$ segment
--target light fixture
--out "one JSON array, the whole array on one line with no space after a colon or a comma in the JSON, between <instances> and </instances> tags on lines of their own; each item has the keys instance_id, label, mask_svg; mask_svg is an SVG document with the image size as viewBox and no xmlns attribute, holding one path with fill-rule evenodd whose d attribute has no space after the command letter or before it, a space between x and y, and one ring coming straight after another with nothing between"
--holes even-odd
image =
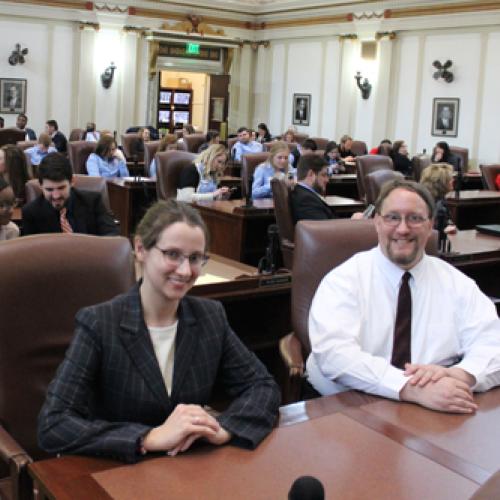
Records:
<instances>
[{"instance_id":1,"label":"light fixture","mask_svg":"<svg viewBox=\"0 0 500 500\"><path fill-rule=\"evenodd\" d=\"M21 49L21 45L19 43L15 45L15 49L9 57L8 60L9 64L14 66L18 64L24 64L25 62L25 58L24 56L28 54L28 50L27 48L23 49Z\"/></svg>"},{"instance_id":2,"label":"light fixture","mask_svg":"<svg viewBox=\"0 0 500 500\"><path fill-rule=\"evenodd\" d=\"M111 86L113 80L114 72L116 68L116 67L112 61L110 64L104 71L101 75L101 80L103 87L107 89Z\"/></svg>"},{"instance_id":3,"label":"light fixture","mask_svg":"<svg viewBox=\"0 0 500 500\"><path fill-rule=\"evenodd\" d=\"M362 77L361 73L358 71L355 76L356 81L357 83L357 87L360 89L361 93L363 99L368 99L370 95L372 89L372 85L369 82L368 78L364 78L363 83L361 83Z\"/></svg>"},{"instance_id":4,"label":"light fixture","mask_svg":"<svg viewBox=\"0 0 500 500\"><path fill-rule=\"evenodd\" d=\"M440 61L436 60L431 64L438 70L433 74L433 78L437 80L441 77L445 82L450 83L453 81L454 77L453 73L447 70L453 65L452 60L448 60L442 65Z\"/></svg>"}]
</instances>

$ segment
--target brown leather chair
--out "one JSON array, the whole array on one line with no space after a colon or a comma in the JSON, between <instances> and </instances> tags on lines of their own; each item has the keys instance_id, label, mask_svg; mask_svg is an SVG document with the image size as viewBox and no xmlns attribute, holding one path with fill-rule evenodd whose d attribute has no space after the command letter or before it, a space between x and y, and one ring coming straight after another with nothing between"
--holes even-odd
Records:
<instances>
[{"instance_id":1,"label":"brown leather chair","mask_svg":"<svg viewBox=\"0 0 500 500\"><path fill-rule=\"evenodd\" d=\"M280 352L289 374L285 389L284 403L301 400L300 379L304 373L305 361L311 350L308 332L308 317L312 300L320 282L327 272L341 264L356 253L370 249L377 245L378 241L373 220L334 219L326 221L298 221L295 230L295 244L292 275L291 317L293 332L280 340ZM427 245L426 252L432 255L437 255L437 234L436 230Z\"/></svg>"},{"instance_id":2,"label":"brown leather chair","mask_svg":"<svg viewBox=\"0 0 500 500\"><path fill-rule=\"evenodd\" d=\"M393 170L393 163L390 157L379 155L364 155L356 157L357 182L358 192L360 200L366 200L366 190L367 192L365 176L376 170Z\"/></svg>"},{"instance_id":3,"label":"brown leather chair","mask_svg":"<svg viewBox=\"0 0 500 500\"><path fill-rule=\"evenodd\" d=\"M495 182L497 176L500 175L500 164L492 164L488 165L480 165L480 170L482 174L482 178L485 189L490 190L499 190Z\"/></svg>"},{"instance_id":4,"label":"brown leather chair","mask_svg":"<svg viewBox=\"0 0 500 500\"><path fill-rule=\"evenodd\" d=\"M468 148L466 148L455 146L450 146L450 152L456 156L460 158L460 166L463 173L467 172L468 170L469 151Z\"/></svg>"},{"instance_id":5,"label":"brown leather chair","mask_svg":"<svg viewBox=\"0 0 500 500\"><path fill-rule=\"evenodd\" d=\"M412 168L415 182L419 182L422 173L425 168L431 164L431 156L424 154L420 154L414 156L411 161L412 163Z\"/></svg>"},{"instance_id":6,"label":"brown leather chair","mask_svg":"<svg viewBox=\"0 0 500 500\"><path fill-rule=\"evenodd\" d=\"M238 138L236 137L232 137L227 139L227 147L230 155L231 155L231 151L233 147L238 140Z\"/></svg>"},{"instance_id":7,"label":"brown leather chair","mask_svg":"<svg viewBox=\"0 0 500 500\"><path fill-rule=\"evenodd\" d=\"M198 153L199 147L205 142L206 138L206 134L202 133L197 133L193 134L186 134L183 138L182 146L183 150L194 153Z\"/></svg>"},{"instance_id":8,"label":"brown leather chair","mask_svg":"<svg viewBox=\"0 0 500 500\"><path fill-rule=\"evenodd\" d=\"M0 129L0 147L4 145L9 144L15 145L19 142L25 140L26 133L24 131L14 127Z\"/></svg>"},{"instance_id":9,"label":"brown leather chair","mask_svg":"<svg viewBox=\"0 0 500 500\"><path fill-rule=\"evenodd\" d=\"M284 266L288 269L292 269L293 262L294 238L294 225L291 211L290 200L290 195L291 189L289 185L286 181L278 179L271 179L271 185L274 202L274 207L276 220L278 227L280 241L280 245L282 253Z\"/></svg>"},{"instance_id":10,"label":"brown leather chair","mask_svg":"<svg viewBox=\"0 0 500 500\"><path fill-rule=\"evenodd\" d=\"M383 185L387 182L397 178L403 180L405 176L400 172L392 170L377 170L370 173L365 176L366 192L366 200L367 204L374 204L378 196Z\"/></svg>"},{"instance_id":11,"label":"brown leather chair","mask_svg":"<svg viewBox=\"0 0 500 500\"><path fill-rule=\"evenodd\" d=\"M16 145L21 149L24 151L25 150L29 148L33 147L38 144L38 141L36 140L32 140L28 141L22 140L23 141L18 141Z\"/></svg>"},{"instance_id":12,"label":"brown leather chair","mask_svg":"<svg viewBox=\"0 0 500 500\"><path fill-rule=\"evenodd\" d=\"M317 146L318 150L325 150L327 145L330 140L326 138L316 137L311 137L308 139L314 140Z\"/></svg>"},{"instance_id":13,"label":"brown leather chair","mask_svg":"<svg viewBox=\"0 0 500 500\"><path fill-rule=\"evenodd\" d=\"M263 152L269 152L271 148L276 141L270 141L272 142L267 142L262 144L263 148ZM290 151L290 152L297 148L298 143L296 142L293 142L289 143L285 143L287 144Z\"/></svg>"},{"instance_id":14,"label":"brown leather chair","mask_svg":"<svg viewBox=\"0 0 500 500\"><path fill-rule=\"evenodd\" d=\"M190 165L197 156L193 153L182 151L173 151L157 152L155 156L157 171L157 178L156 187L158 199L163 199L176 198L177 194L177 189L180 173L182 169Z\"/></svg>"},{"instance_id":15,"label":"brown leather chair","mask_svg":"<svg viewBox=\"0 0 500 500\"><path fill-rule=\"evenodd\" d=\"M252 180L254 172L257 166L262 163L266 161L269 157L269 153L264 152L262 153L250 153L242 155L241 180L242 197L246 198L247 194L250 193Z\"/></svg>"},{"instance_id":16,"label":"brown leather chair","mask_svg":"<svg viewBox=\"0 0 500 500\"><path fill-rule=\"evenodd\" d=\"M86 130L85 130L81 128L76 128L71 130L68 140L68 142L78 141L82 141L84 137Z\"/></svg>"},{"instance_id":17,"label":"brown leather chair","mask_svg":"<svg viewBox=\"0 0 500 500\"><path fill-rule=\"evenodd\" d=\"M309 135L305 133L294 133L294 138L296 143L301 144L308 138L309 138Z\"/></svg>"},{"instance_id":18,"label":"brown leather chair","mask_svg":"<svg viewBox=\"0 0 500 500\"><path fill-rule=\"evenodd\" d=\"M32 499L33 488L26 469L26 464L47 456L37 445L37 417L45 398L47 389L73 337L75 314L80 308L108 300L128 290L135 282L132 249L128 239L121 237L103 237L75 234L52 234L28 236L7 241L0 245L0 300L2 304L2 326L0 333L0 461L10 468L10 477L1 479L0 495L4 498Z\"/></svg>"},{"instance_id":19,"label":"brown leather chair","mask_svg":"<svg viewBox=\"0 0 500 500\"><path fill-rule=\"evenodd\" d=\"M363 141L353 140L355 141L352 141L351 149L352 153L353 153L357 156L367 155L368 152L366 143Z\"/></svg>"},{"instance_id":20,"label":"brown leather chair","mask_svg":"<svg viewBox=\"0 0 500 500\"><path fill-rule=\"evenodd\" d=\"M137 133L127 133L121 135L121 143L123 150L125 156L127 160L132 160L134 155L133 150L133 146L134 142L138 140L139 136ZM142 157L137 159L142 162L143 158Z\"/></svg>"},{"instance_id":21,"label":"brown leather chair","mask_svg":"<svg viewBox=\"0 0 500 500\"><path fill-rule=\"evenodd\" d=\"M78 174L74 174L73 177L74 183L74 187L86 191L96 192L100 193L104 204L108 211L110 211L110 205L106 179L102 177L96 177ZM37 179L32 179L25 184L26 202L27 204L37 198L42 192L40 184Z\"/></svg>"},{"instance_id":22,"label":"brown leather chair","mask_svg":"<svg viewBox=\"0 0 500 500\"><path fill-rule=\"evenodd\" d=\"M88 158L91 154L95 152L97 144L96 142L78 141L68 141L68 157L74 173L79 174L87 175L87 171L86 164Z\"/></svg>"},{"instance_id":23,"label":"brown leather chair","mask_svg":"<svg viewBox=\"0 0 500 500\"><path fill-rule=\"evenodd\" d=\"M156 141L149 141L144 144L144 170L146 176L150 176L149 168L152 160L157 152L158 149L161 142L160 140Z\"/></svg>"}]
</instances>

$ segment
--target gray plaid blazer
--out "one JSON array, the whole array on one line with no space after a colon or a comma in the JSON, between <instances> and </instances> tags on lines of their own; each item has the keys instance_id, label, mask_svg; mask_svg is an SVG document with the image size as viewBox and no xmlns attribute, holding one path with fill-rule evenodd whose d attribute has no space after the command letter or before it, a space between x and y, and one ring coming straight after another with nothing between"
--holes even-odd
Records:
<instances>
[{"instance_id":1,"label":"gray plaid blazer","mask_svg":"<svg viewBox=\"0 0 500 500\"><path fill-rule=\"evenodd\" d=\"M110 456L129 462L137 461L137 441L153 427L162 424L178 403L203 405L209 403L215 383L220 381L228 395L233 399L231 404L218 418L220 424L234 435L234 443L253 448L270 432L276 420L280 399L278 387L263 365L242 343L230 327L221 303L194 297L184 297L179 305L172 394L168 395L143 316L138 284L128 292L102 304L82 309L76 316L76 333L64 359L48 389L47 397L39 416L38 435L40 447L50 453L66 453Z\"/></svg>"}]
</instances>

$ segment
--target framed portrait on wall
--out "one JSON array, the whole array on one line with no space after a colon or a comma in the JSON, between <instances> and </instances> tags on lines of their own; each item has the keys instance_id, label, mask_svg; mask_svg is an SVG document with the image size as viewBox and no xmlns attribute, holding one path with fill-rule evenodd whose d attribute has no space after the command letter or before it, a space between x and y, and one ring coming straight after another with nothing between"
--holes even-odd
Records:
<instances>
[{"instance_id":1,"label":"framed portrait on wall","mask_svg":"<svg viewBox=\"0 0 500 500\"><path fill-rule=\"evenodd\" d=\"M457 137L459 113L459 98L434 98L433 103L432 126L432 130L431 134L434 136L443 137Z\"/></svg>"},{"instance_id":2,"label":"framed portrait on wall","mask_svg":"<svg viewBox=\"0 0 500 500\"><path fill-rule=\"evenodd\" d=\"M0 113L12 113L16 114L21 113L25 113L26 109L26 97L27 83L26 79L0 79Z\"/></svg>"},{"instance_id":3,"label":"framed portrait on wall","mask_svg":"<svg viewBox=\"0 0 500 500\"><path fill-rule=\"evenodd\" d=\"M311 98L311 94L303 94L295 93L293 97L293 112L292 121L294 125L298 125L309 126L310 120Z\"/></svg>"}]
</instances>

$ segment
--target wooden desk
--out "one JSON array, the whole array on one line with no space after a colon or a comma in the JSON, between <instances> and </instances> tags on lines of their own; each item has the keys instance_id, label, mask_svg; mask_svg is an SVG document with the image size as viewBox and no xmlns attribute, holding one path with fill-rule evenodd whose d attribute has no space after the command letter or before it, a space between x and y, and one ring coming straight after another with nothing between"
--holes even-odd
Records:
<instances>
[{"instance_id":1,"label":"wooden desk","mask_svg":"<svg viewBox=\"0 0 500 500\"><path fill-rule=\"evenodd\" d=\"M115 461L84 457L65 457L37 462L28 467L42 498L72 499L155 499L167 497L171 499L254 499L285 498L294 478L311 473L324 483L327 498L422 499L433 498L458 500L469 498L496 470L500 461L500 449L498 445L498 422L500 418L500 390L495 390L476 396L480 408L474 416L443 414L405 403L395 402L352 392L282 407L280 427L272 432L256 450L250 451L228 446L217 448L201 444L179 456L151 458L134 465L124 465Z\"/></svg>"},{"instance_id":2,"label":"wooden desk","mask_svg":"<svg viewBox=\"0 0 500 500\"><path fill-rule=\"evenodd\" d=\"M148 178L141 178L141 182L136 182L132 180L127 180L123 178L111 178L106 180L111 210L120 222L120 234L126 237L130 237L133 233L137 224L140 220L149 206L156 201L156 181Z\"/></svg>"},{"instance_id":3,"label":"wooden desk","mask_svg":"<svg viewBox=\"0 0 500 500\"><path fill-rule=\"evenodd\" d=\"M354 199L358 199L359 195L357 185L357 176L354 172L354 174L335 174L330 177L326 189L327 195L334 195L341 196Z\"/></svg>"},{"instance_id":4,"label":"wooden desk","mask_svg":"<svg viewBox=\"0 0 500 500\"><path fill-rule=\"evenodd\" d=\"M460 191L460 197L457 199L454 192L447 194L447 204L449 208L452 219L459 229L472 229L478 224L498 223L500 220L500 191L474 190L468 190L466 191Z\"/></svg>"}]
</instances>

